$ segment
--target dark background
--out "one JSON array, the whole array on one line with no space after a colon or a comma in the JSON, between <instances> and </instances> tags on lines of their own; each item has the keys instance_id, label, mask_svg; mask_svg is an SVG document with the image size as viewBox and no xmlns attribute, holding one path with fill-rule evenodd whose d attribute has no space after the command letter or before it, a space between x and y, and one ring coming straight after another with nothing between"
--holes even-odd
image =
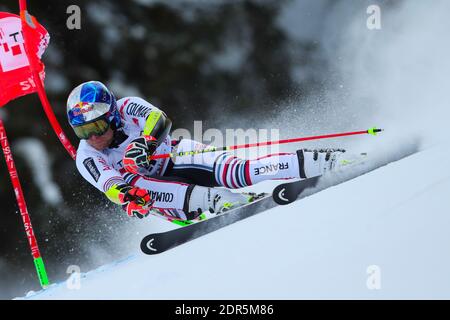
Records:
<instances>
[{"instance_id":1,"label":"dark background","mask_svg":"<svg viewBox=\"0 0 450 320\"><path fill-rule=\"evenodd\" d=\"M284 111L280 106L288 102L300 106L312 96L318 96L330 86L336 75L329 61L323 57L323 41L313 35L321 33L321 20L336 9L342 10L342 0L302 1L304 10L298 12L298 19L314 25L310 31L297 30L311 36L295 37L295 29L286 30L287 21L280 22L286 14L286 8L294 2L289 0L243 1L79 1L47 0L43 1L29 1L29 10L49 32L51 37L50 45L43 57L46 68L46 90L56 115L67 135L76 147L78 142L67 123L65 112L65 101L70 90L83 81L99 80L109 85L117 97L128 95L139 95L163 109L173 119L174 127L192 129L194 120L203 120L203 127L233 128L236 123L241 127L257 127L258 120L265 120ZM30 214L50 278L53 282L65 279L67 266L74 263L89 269L127 254L127 247L118 245L114 240L121 229L133 224L101 194L80 177L73 162L54 134L40 105L37 94L16 99L1 110L15 159ZM5 162L0 160L0 298L11 298L39 288L25 235L6 167ZM36 180L24 153L14 152L19 142L32 138L34 143L41 142L48 157L53 179L61 192L63 201L51 204L41 196L48 186ZM67 30L67 6L77 4L81 9L81 30ZM347 1L349 10L343 16L352 16L358 9L362 20L366 19L365 8L374 1ZM18 13L18 1L1 0L0 11ZM102 259L94 259L90 248L93 243L104 251ZM278 124L283 135L283 126Z\"/></svg>"}]
</instances>

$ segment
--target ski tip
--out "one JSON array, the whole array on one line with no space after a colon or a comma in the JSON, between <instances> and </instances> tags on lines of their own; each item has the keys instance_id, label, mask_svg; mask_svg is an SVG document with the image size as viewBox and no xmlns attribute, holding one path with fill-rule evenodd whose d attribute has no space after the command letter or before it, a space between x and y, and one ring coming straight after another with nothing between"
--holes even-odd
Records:
<instances>
[{"instance_id":1,"label":"ski tip","mask_svg":"<svg viewBox=\"0 0 450 320\"><path fill-rule=\"evenodd\" d=\"M376 134L383 131L385 130L378 128L374 127L369 129L368 128L367 133L375 136L378 135Z\"/></svg>"}]
</instances>

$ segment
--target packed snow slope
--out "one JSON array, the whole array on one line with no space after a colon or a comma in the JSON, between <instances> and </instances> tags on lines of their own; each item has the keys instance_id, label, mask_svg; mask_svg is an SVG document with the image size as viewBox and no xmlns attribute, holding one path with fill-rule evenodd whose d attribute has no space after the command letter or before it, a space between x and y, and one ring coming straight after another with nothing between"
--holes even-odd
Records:
<instances>
[{"instance_id":1,"label":"packed snow slope","mask_svg":"<svg viewBox=\"0 0 450 320\"><path fill-rule=\"evenodd\" d=\"M55 285L44 291L28 294L28 298L45 299L255 299L354 298L358 299L405 298L450 298L450 260L449 256L450 236L450 168L446 159L450 158L450 145L442 145L406 157L342 184L327 189L284 207L277 207L212 233L159 255L148 256L138 253L121 261L82 275L80 289L68 289L66 282Z\"/></svg>"}]
</instances>

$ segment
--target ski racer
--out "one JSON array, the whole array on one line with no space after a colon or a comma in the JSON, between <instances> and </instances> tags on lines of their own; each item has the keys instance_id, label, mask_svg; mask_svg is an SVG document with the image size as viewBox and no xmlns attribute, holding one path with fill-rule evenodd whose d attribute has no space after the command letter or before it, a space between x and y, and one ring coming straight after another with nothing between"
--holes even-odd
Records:
<instances>
[{"instance_id":1,"label":"ski racer","mask_svg":"<svg viewBox=\"0 0 450 320\"><path fill-rule=\"evenodd\" d=\"M173 140L170 135L172 122L164 112L150 103L139 97L125 97L116 101L115 96L105 85L97 81L89 81L78 86L70 93L67 103L68 120L75 133L80 140L77 152L76 165L79 172L89 183L102 192L113 202L121 206L130 217L144 218L155 210L169 219L186 220L197 219L204 212L217 214L252 201L253 195L237 193L229 190L249 186L268 179L303 179L321 175L334 168L339 150L299 150L295 153L282 153L268 155L258 159L250 160L241 159L227 152L212 152L172 158L163 158L149 161L148 156L154 155L203 149L209 146L189 139Z\"/></svg>"}]
</instances>

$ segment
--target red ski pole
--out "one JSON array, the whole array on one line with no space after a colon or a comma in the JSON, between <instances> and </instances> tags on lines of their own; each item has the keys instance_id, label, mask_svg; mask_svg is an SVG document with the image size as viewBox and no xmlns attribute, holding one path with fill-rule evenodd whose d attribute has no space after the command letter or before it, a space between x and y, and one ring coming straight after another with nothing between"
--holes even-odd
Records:
<instances>
[{"instance_id":1,"label":"red ski pole","mask_svg":"<svg viewBox=\"0 0 450 320\"><path fill-rule=\"evenodd\" d=\"M30 219L18 175L14 162L10 146L8 142L4 125L2 120L0 118L0 140L10 177L12 182L20 213L22 217L23 223L35 265L38 277L42 288L46 288L48 286L49 282L44 263L39 250L37 242Z\"/></svg>"},{"instance_id":2,"label":"red ski pole","mask_svg":"<svg viewBox=\"0 0 450 320\"><path fill-rule=\"evenodd\" d=\"M323 135L303 137L272 141L261 142L249 144L236 145L232 146L222 147L212 147L205 149L193 151L189 151L177 153L172 153L155 155L149 156L149 160L164 158L176 157L181 156L190 156L203 153L219 151L228 151L246 148L266 146L270 145L283 144L306 141L311 140L315 140L338 137L355 135L368 134L375 135L379 132L383 131L383 129L371 128L366 130L351 132L339 133Z\"/></svg>"}]
</instances>

